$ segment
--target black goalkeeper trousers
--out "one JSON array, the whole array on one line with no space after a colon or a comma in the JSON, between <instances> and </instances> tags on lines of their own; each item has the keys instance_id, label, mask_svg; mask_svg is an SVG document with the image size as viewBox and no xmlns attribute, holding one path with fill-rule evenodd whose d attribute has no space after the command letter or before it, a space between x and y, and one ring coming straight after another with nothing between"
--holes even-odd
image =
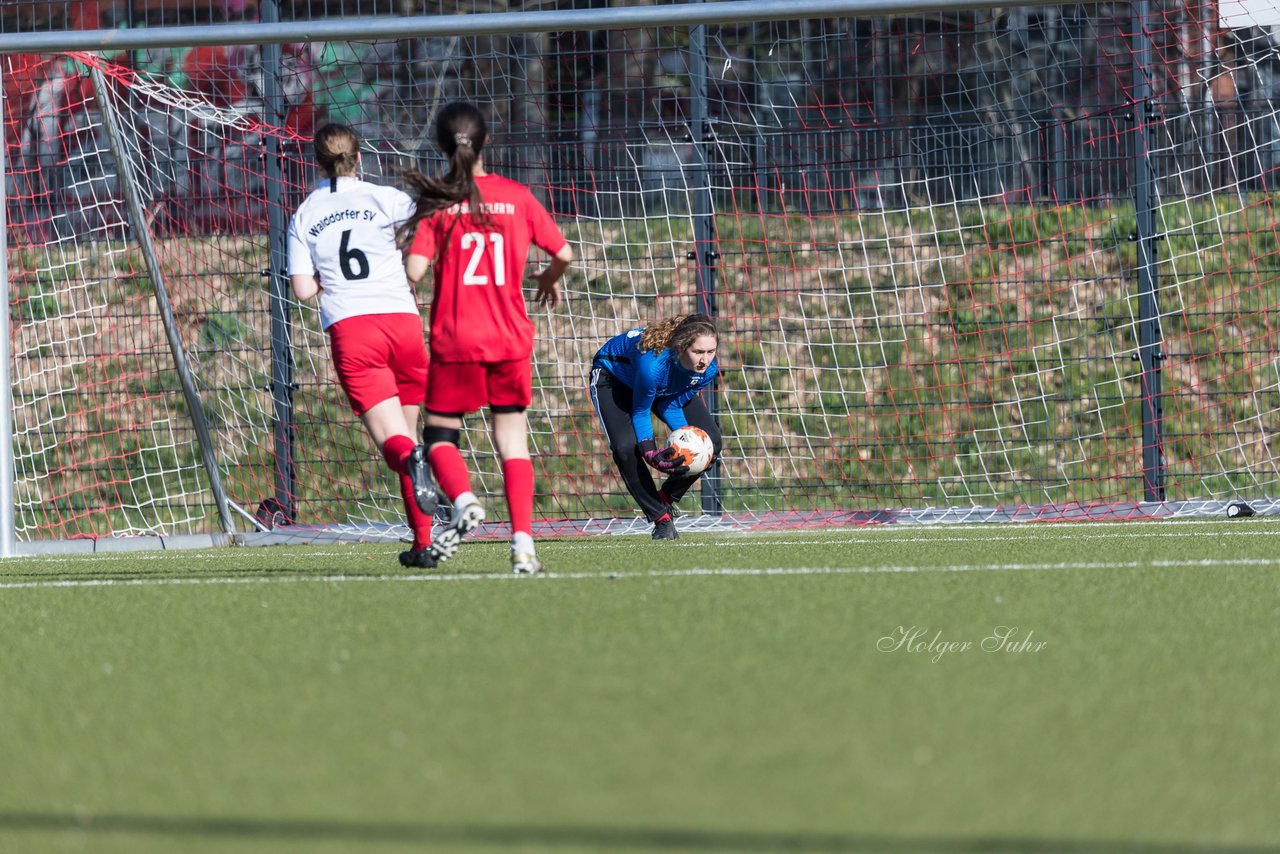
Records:
<instances>
[{"instance_id":1,"label":"black goalkeeper trousers","mask_svg":"<svg viewBox=\"0 0 1280 854\"><path fill-rule=\"evenodd\" d=\"M653 522L668 511L660 496L649 467L637 450L637 439L631 414L633 396L631 388L615 378L598 363L592 366L589 388L591 399L607 437L614 461L628 490L648 520ZM722 448L722 435L711 414L700 398L695 397L682 408L688 423L705 431L711 437L717 458ZM673 502L680 500L701 475L669 476L662 489ZM659 412L653 411L653 416L660 419Z\"/></svg>"}]
</instances>

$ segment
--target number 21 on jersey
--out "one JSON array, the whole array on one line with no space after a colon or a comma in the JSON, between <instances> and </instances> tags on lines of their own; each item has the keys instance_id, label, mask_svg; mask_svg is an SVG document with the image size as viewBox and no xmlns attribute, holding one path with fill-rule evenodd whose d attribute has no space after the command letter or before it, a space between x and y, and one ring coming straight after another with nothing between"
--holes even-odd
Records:
<instances>
[{"instance_id":1,"label":"number 21 on jersey","mask_svg":"<svg viewBox=\"0 0 1280 854\"><path fill-rule=\"evenodd\" d=\"M492 263L493 285L502 286L506 283L505 267L504 238L500 233L465 232L461 239L461 248L464 253L471 250L462 280L464 285L490 285L489 276L481 272L481 269L485 254L486 236L493 245L492 254Z\"/></svg>"}]
</instances>

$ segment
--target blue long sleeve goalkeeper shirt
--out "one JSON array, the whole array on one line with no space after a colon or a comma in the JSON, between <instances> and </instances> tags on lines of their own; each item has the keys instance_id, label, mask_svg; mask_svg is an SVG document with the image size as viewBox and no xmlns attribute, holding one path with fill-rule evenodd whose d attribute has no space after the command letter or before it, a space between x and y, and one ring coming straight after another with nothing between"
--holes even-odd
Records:
<instances>
[{"instance_id":1,"label":"blue long sleeve goalkeeper shirt","mask_svg":"<svg viewBox=\"0 0 1280 854\"><path fill-rule=\"evenodd\" d=\"M651 411L656 411L672 431L688 424L682 409L699 391L710 386L718 372L718 363L714 358L705 371L699 373L683 368L675 351L668 349L657 352L641 352L638 347L643 328L636 328L611 338L596 353L594 361L604 367L614 379L632 389L633 395L631 415L638 443L654 438Z\"/></svg>"}]
</instances>

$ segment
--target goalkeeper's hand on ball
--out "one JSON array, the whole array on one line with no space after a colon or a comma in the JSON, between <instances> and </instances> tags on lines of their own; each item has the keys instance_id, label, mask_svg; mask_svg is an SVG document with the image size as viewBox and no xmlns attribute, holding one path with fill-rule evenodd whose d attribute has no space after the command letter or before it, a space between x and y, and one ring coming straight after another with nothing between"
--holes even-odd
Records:
<instances>
[{"instance_id":1,"label":"goalkeeper's hand on ball","mask_svg":"<svg viewBox=\"0 0 1280 854\"><path fill-rule=\"evenodd\" d=\"M638 444L638 450L648 465L660 472L670 475L683 475L688 473L689 467L684 464L679 454L674 448L668 447L658 449L654 439L646 439Z\"/></svg>"}]
</instances>

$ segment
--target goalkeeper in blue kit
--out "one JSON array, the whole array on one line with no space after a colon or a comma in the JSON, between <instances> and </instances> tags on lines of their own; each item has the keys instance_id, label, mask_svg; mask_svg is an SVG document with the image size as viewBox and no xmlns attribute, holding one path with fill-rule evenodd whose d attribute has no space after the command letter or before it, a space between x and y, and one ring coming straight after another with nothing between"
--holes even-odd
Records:
<instances>
[{"instance_id":1,"label":"goalkeeper in blue kit","mask_svg":"<svg viewBox=\"0 0 1280 854\"><path fill-rule=\"evenodd\" d=\"M608 340L595 355L590 377L590 396L609 442L612 454L626 487L654 528L651 536L658 541L678 538L672 508L698 480L669 447L659 448L654 437L652 415L657 415L671 431L689 425L703 429L712 440L717 458L722 448L722 436L711 414L697 393L711 386L719 371L715 357L719 338L711 317L692 313L630 330ZM668 477L660 490L655 484L649 466Z\"/></svg>"}]
</instances>

